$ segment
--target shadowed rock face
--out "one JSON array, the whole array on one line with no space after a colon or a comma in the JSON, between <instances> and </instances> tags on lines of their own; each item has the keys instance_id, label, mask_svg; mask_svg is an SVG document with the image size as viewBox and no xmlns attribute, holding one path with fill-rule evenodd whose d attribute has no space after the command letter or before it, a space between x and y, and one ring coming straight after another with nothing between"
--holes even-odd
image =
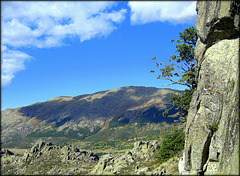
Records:
<instances>
[{"instance_id":1,"label":"shadowed rock face","mask_svg":"<svg viewBox=\"0 0 240 176\"><path fill-rule=\"evenodd\" d=\"M185 169L181 170L182 174L200 174L213 175L218 173L227 174L239 174L239 17L240 5L235 1L198 1L197 5L198 17L196 25L199 37L195 50L197 75L198 85L197 89L193 95L187 119L186 130L186 139L183 160L180 164L180 169L183 164Z\"/></svg>"},{"instance_id":2,"label":"shadowed rock face","mask_svg":"<svg viewBox=\"0 0 240 176\"><path fill-rule=\"evenodd\" d=\"M15 154L7 149L2 149L0 154L2 155L0 156L10 156Z\"/></svg>"},{"instance_id":3,"label":"shadowed rock face","mask_svg":"<svg viewBox=\"0 0 240 176\"><path fill-rule=\"evenodd\" d=\"M39 133L45 133L45 136L53 135L53 133L58 133L58 138L61 131L61 137L66 134L62 132L73 132L80 131L76 134L83 138L94 133L102 127L103 127L105 122L113 118L120 119L130 122L137 118L147 116L145 112L153 111L154 107L154 114L159 114L160 121L170 120L170 124L173 120L173 119L161 117L161 112L170 105L169 98L170 94L180 92L169 89L161 89L150 87L139 87L131 86L129 87L123 87L111 90L99 92L93 94L76 96L77 97L57 97L44 102L38 103L23 107L12 109L7 109L2 112L2 121L1 125L2 129L1 134L2 142L5 142L26 137L34 131L35 135Z\"/></svg>"},{"instance_id":4,"label":"shadowed rock face","mask_svg":"<svg viewBox=\"0 0 240 176\"><path fill-rule=\"evenodd\" d=\"M198 19L196 23L197 31L200 38L203 43L208 45L209 46L210 46L219 41L225 39L229 39L236 38L239 34L239 4L235 1L213 1L211 2L203 1L198 3L196 8L198 13Z\"/></svg>"}]
</instances>

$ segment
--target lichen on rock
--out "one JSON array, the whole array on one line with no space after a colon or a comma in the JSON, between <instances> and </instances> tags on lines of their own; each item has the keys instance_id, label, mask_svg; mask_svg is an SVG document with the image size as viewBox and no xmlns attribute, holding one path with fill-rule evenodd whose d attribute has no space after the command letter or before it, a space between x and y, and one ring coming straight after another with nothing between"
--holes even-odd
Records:
<instances>
[{"instance_id":1,"label":"lichen on rock","mask_svg":"<svg viewBox=\"0 0 240 176\"><path fill-rule=\"evenodd\" d=\"M181 170L181 174L202 174L213 175L217 173L230 174L239 174L239 168L239 153L239 75L239 13L240 5L235 1L198 1L197 4L198 17L196 25L199 38L195 49L196 63L196 69L198 85L197 90L194 92L189 111L185 131L186 135L186 139L183 158L180 159L179 170Z\"/></svg>"}]
</instances>

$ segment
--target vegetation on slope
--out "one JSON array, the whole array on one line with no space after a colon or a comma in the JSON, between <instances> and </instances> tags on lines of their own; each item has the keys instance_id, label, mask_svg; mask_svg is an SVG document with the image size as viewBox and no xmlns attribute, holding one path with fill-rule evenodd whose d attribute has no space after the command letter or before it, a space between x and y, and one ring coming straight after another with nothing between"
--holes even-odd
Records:
<instances>
[{"instance_id":1,"label":"vegetation on slope","mask_svg":"<svg viewBox=\"0 0 240 176\"><path fill-rule=\"evenodd\" d=\"M170 131L167 132L164 136L162 141L160 145L160 149L155 153L154 157L157 158L157 159L160 164L167 161L174 156L180 151L184 149L185 136L184 131L183 129L178 129L177 127L173 126Z\"/></svg>"},{"instance_id":2,"label":"vegetation on slope","mask_svg":"<svg viewBox=\"0 0 240 176\"><path fill-rule=\"evenodd\" d=\"M169 115L169 117L173 117L180 116L180 120L185 121L186 116L188 113L189 106L191 101L193 92L197 89L197 82L195 76L195 59L194 50L196 45L197 39L197 33L195 27L191 27L184 29L183 33L179 32L179 38L181 39L175 40L170 41L173 42L177 42L176 46L178 55L173 55L169 60L169 64L165 62L164 63L160 62L156 62L156 66L161 69L159 69L160 73L157 78L167 80L171 82L171 83L167 85L177 84L182 85L187 87L182 95L171 93L170 99L173 103L173 107L177 107L178 112L174 115L170 115L168 111L172 108L167 108L163 114L164 116ZM154 60L156 59L156 56L151 59ZM151 72L155 73L155 70L151 70Z\"/></svg>"}]
</instances>

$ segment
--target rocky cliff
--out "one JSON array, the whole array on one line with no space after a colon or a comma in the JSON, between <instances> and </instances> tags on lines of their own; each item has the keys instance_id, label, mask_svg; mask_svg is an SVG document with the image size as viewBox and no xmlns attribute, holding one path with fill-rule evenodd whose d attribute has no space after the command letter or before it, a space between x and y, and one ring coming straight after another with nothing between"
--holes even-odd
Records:
<instances>
[{"instance_id":1,"label":"rocky cliff","mask_svg":"<svg viewBox=\"0 0 240 176\"><path fill-rule=\"evenodd\" d=\"M199 38L195 50L198 87L194 94L191 102L185 130L186 136L184 153L179 164L179 169L182 174L187 174L214 175L218 174L229 175L239 175L239 22L240 6L238 1L197 1L197 7L198 16L196 25Z\"/></svg>"}]
</instances>

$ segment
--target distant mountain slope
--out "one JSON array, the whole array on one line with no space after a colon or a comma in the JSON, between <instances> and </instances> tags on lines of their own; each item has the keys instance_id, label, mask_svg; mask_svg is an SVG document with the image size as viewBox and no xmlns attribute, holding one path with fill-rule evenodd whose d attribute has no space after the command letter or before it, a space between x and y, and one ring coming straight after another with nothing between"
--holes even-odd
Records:
<instances>
[{"instance_id":1,"label":"distant mountain slope","mask_svg":"<svg viewBox=\"0 0 240 176\"><path fill-rule=\"evenodd\" d=\"M152 87L139 87L131 86L129 87L123 87L111 90L98 92L93 94L81 95L73 97L57 97L44 102L34 104L23 107L12 109L7 109L2 112L2 119L1 123L2 127L1 131L3 143L9 141L23 138L28 136L41 137L55 136L56 137L68 137L80 139L83 139L96 133L103 128L122 126L129 123L142 123L146 122L155 123L165 121L169 123L173 122L173 119L165 118L161 115L164 110L167 106L171 106L171 102L168 100L171 93L181 92L179 91L168 89L160 89Z\"/></svg>"}]
</instances>

